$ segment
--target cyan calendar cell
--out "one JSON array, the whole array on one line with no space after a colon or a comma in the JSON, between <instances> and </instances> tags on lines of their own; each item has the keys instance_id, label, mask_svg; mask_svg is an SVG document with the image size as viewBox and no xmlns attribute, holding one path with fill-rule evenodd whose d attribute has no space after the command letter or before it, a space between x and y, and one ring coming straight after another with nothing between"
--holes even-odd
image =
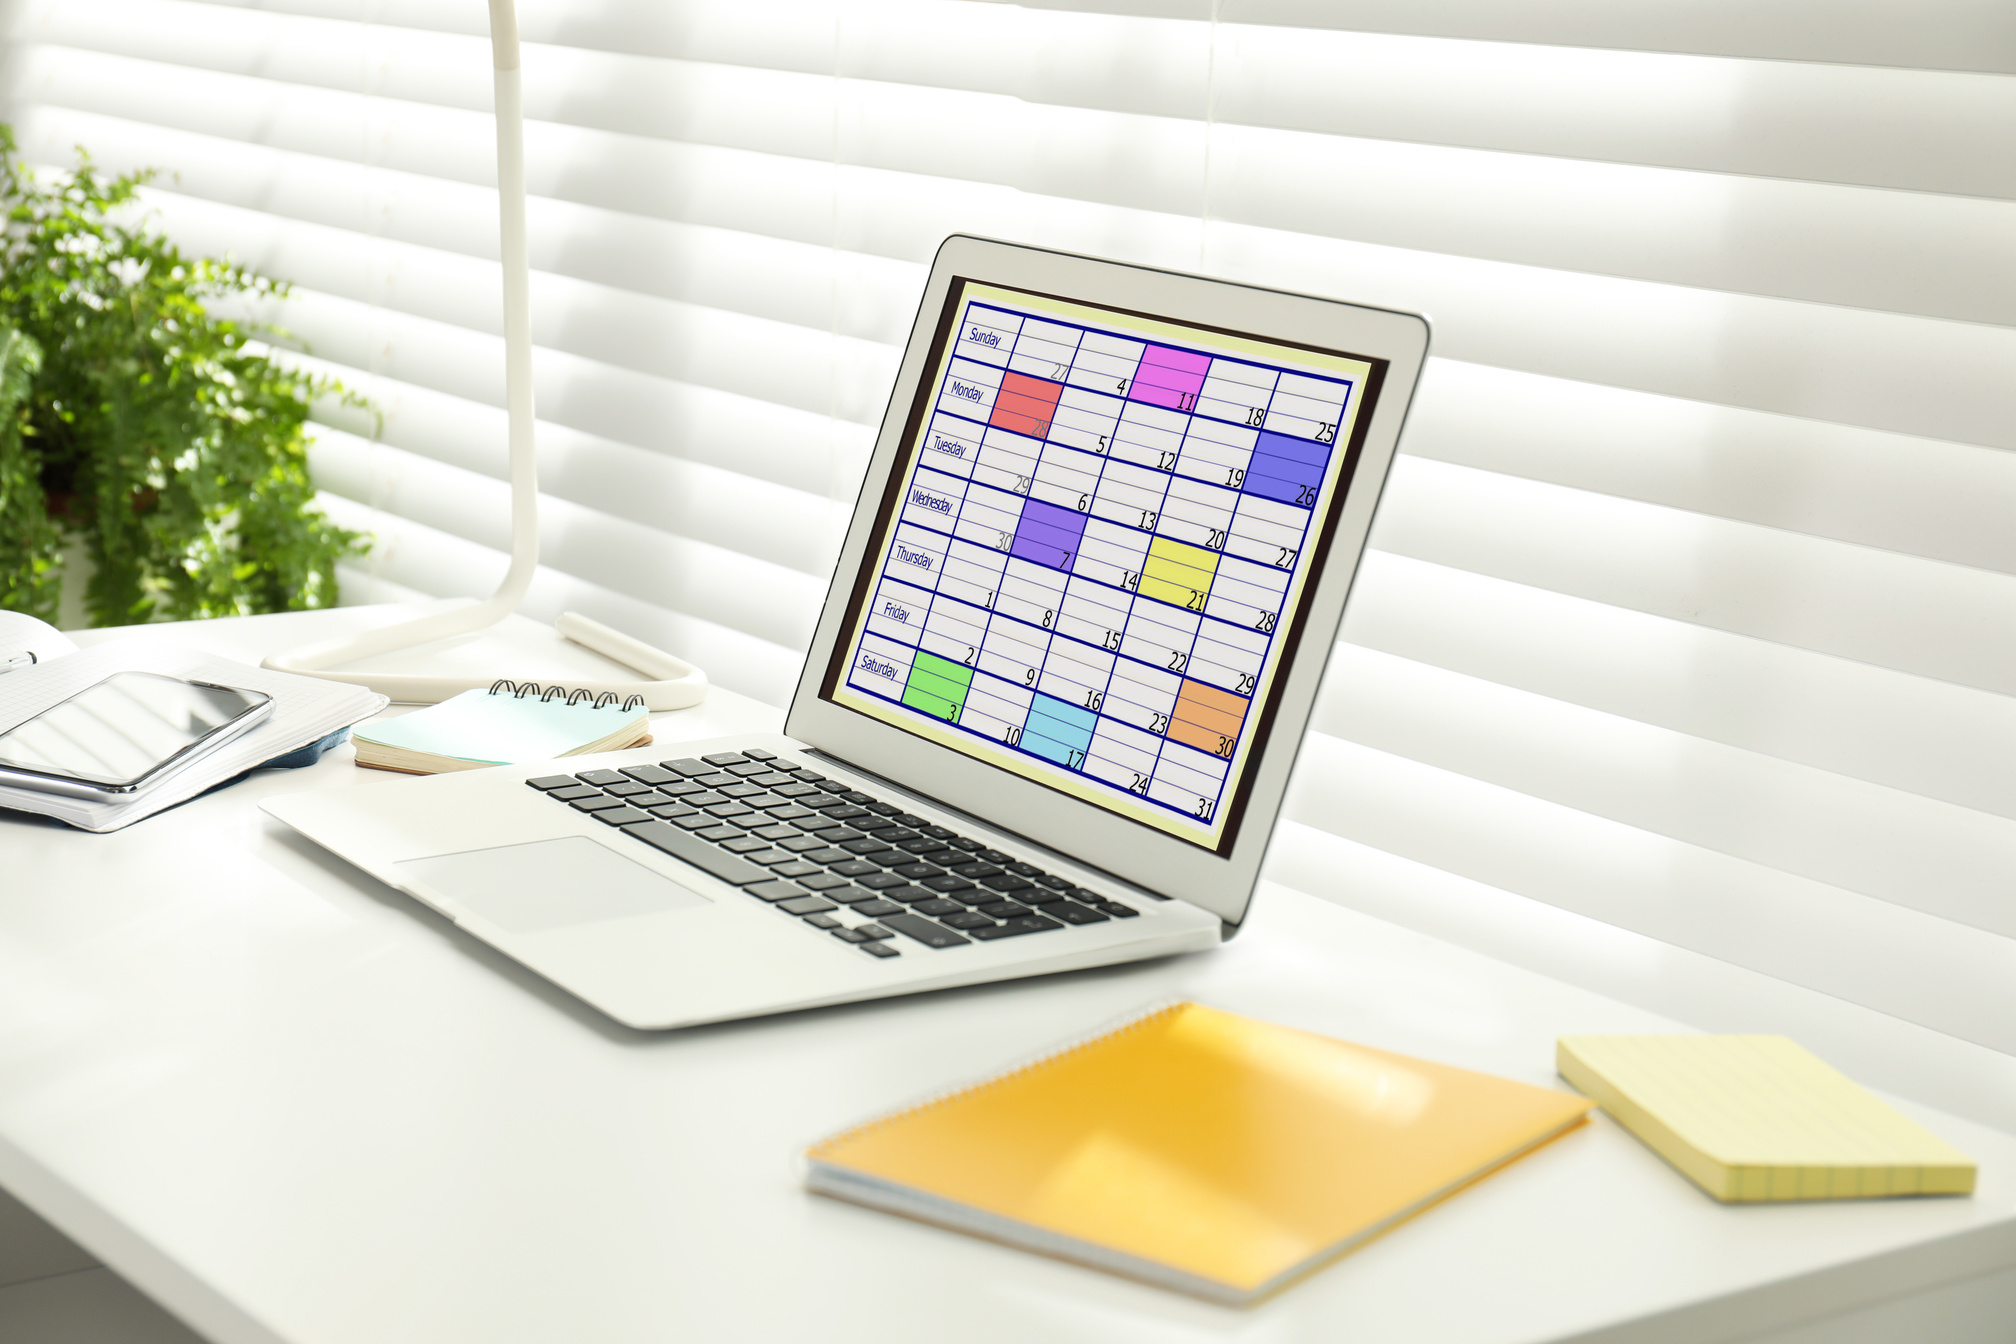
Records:
<instances>
[{"instance_id":1,"label":"cyan calendar cell","mask_svg":"<svg viewBox=\"0 0 2016 1344\"><path fill-rule=\"evenodd\" d=\"M1042 694L1036 694L1019 744L1027 751L1074 769L1085 761L1098 721L1098 714Z\"/></svg>"}]
</instances>

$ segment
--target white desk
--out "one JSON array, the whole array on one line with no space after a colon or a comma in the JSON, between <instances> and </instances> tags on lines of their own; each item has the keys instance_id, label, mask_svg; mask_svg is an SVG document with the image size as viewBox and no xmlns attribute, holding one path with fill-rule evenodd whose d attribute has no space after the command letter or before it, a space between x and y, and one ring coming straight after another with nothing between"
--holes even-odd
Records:
<instances>
[{"instance_id":1,"label":"white desk","mask_svg":"<svg viewBox=\"0 0 2016 1344\"><path fill-rule=\"evenodd\" d=\"M269 773L108 837L0 814L0 1183L218 1344L641 1344L645 1341L1376 1341L1380 1344L1709 1341L1749 1337L2016 1267L2016 1138L1908 1104L1906 1108L1982 1162L1974 1199L1721 1208L1603 1118L1257 1308L1227 1309L810 1195L799 1189L794 1157L807 1141L1165 996L1188 995L1279 1021L1546 1085L1557 1033L1672 1030L1674 1022L1279 887L1264 888L1247 932L1209 955L657 1035L623 1030L256 812L257 798L300 788L372 787L388 777L353 768L345 751L310 771ZM241 655L376 616L330 612L177 631ZM717 691L703 709L659 717L660 742L778 723L775 710ZM1902 1334L1813 1327L1781 1339L1998 1338L1913 1320Z\"/></svg>"}]
</instances>

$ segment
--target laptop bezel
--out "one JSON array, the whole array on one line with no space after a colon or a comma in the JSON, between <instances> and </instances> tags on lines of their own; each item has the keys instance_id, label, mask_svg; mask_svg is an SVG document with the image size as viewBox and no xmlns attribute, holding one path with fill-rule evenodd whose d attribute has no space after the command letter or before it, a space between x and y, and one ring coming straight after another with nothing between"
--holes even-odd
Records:
<instances>
[{"instance_id":1,"label":"laptop bezel","mask_svg":"<svg viewBox=\"0 0 2016 1344\"><path fill-rule=\"evenodd\" d=\"M787 718L787 734L821 751L1147 890L1196 904L1235 927L1245 916L1374 516L1427 351L1427 319L1410 314L955 234L944 241L935 257ZM1238 833L1222 855L821 698L821 690L845 629L847 611L905 435L948 296L956 279L1017 289L1386 362L1383 385L1364 425L1359 457L1309 607L1297 652L1283 671L1277 711L1261 750L1248 766L1251 783Z\"/></svg>"}]
</instances>

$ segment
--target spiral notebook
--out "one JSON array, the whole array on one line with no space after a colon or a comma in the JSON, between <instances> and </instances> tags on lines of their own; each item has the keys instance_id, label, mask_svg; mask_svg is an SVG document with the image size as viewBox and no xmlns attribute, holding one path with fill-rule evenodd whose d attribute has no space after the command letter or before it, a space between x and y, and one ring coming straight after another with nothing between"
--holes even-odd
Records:
<instances>
[{"instance_id":1,"label":"spiral notebook","mask_svg":"<svg viewBox=\"0 0 2016 1344\"><path fill-rule=\"evenodd\" d=\"M1265 1295L1583 1122L1593 1104L1581 1097L1332 1039L1184 1002L984 1083L843 1133L810 1149L807 1184L815 1191L1225 1302L1243 1302Z\"/></svg>"},{"instance_id":2,"label":"spiral notebook","mask_svg":"<svg viewBox=\"0 0 2016 1344\"><path fill-rule=\"evenodd\" d=\"M469 691L432 706L353 730L357 765L416 774L441 773L621 749L650 743L649 715L640 696L632 696L620 705L612 692L596 697L587 691L500 680L487 691Z\"/></svg>"}]
</instances>

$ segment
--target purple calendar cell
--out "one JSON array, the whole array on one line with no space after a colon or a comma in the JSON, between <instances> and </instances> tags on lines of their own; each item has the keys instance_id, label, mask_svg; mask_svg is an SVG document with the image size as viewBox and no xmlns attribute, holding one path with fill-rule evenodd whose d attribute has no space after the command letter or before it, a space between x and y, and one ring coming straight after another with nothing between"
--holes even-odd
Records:
<instances>
[{"instance_id":1,"label":"purple calendar cell","mask_svg":"<svg viewBox=\"0 0 2016 1344\"><path fill-rule=\"evenodd\" d=\"M1329 452L1329 445L1263 431L1258 437L1244 483L1244 491L1284 503L1306 506L1312 504L1322 479Z\"/></svg>"},{"instance_id":2,"label":"purple calendar cell","mask_svg":"<svg viewBox=\"0 0 2016 1344\"><path fill-rule=\"evenodd\" d=\"M1187 413L1194 409L1211 363L1209 356L1150 344L1144 350L1128 394L1128 398Z\"/></svg>"},{"instance_id":3,"label":"purple calendar cell","mask_svg":"<svg viewBox=\"0 0 2016 1344\"><path fill-rule=\"evenodd\" d=\"M1033 499L1024 508L1009 551L1014 556L1055 569L1067 570L1079 551L1086 520L1084 514Z\"/></svg>"}]
</instances>

